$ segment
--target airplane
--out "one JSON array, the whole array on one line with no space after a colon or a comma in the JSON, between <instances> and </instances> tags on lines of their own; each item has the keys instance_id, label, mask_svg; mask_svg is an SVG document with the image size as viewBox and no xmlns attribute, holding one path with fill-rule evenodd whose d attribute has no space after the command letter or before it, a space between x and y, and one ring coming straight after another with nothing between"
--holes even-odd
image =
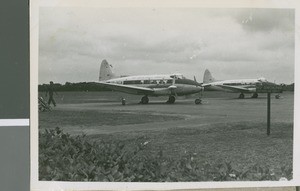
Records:
<instances>
[{"instance_id":1,"label":"airplane","mask_svg":"<svg viewBox=\"0 0 300 191\"><path fill-rule=\"evenodd\" d=\"M277 91L275 92L282 92L282 88L278 85L274 83L270 82L269 82L264 78L263 77L256 79L248 79L228 80L216 80L208 69L206 69L204 73L202 86L207 90L226 91L231 92L235 92L240 93L238 98L240 99L244 99L245 97L244 93L253 93L251 97L252 98L258 98L258 93L266 93L259 89L259 87L266 86L271 87L269 86L274 87ZM278 98L278 95L275 97Z\"/></svg>"},{"instance_id":2,"label":"airplane","mask_svg":"<svg viewBox=\"0 0 300 191\"><path fill-rule=\"evenodd\" d=\"M117 77L112 71L112 67L105 59L101 63L99 75L99 82L102 86L111 90L132 94L139 95L143 95L140 102L142 104L149 104L149 96L169 96L169 97L166 103L174 104L177 96L181 96L194 94L199 93L199 98L195 99L195 104L201 104L201 99L202 93L204 89L201 84L197 82L195 78L192 80L186 78L181 74L172 74L150 75L145 75L129 76ZM122 98L122 104L125 105L125 100L126 99Z\"/></svg>"}]
</instances>

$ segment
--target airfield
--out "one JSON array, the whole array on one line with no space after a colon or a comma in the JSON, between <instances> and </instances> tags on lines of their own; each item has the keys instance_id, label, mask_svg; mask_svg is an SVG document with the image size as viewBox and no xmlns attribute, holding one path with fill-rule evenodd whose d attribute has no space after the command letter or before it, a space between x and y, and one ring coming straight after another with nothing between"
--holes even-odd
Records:
<instances>
[{"instance_id":1,"label":"airfield","mask_svg":"<svg viewBox=\"0 0 300 191\"><path fill-rule=\"evenodd\" d=\"M178 97L175 104L166 104L167 97L150 97L150 103L145 105L139 103L141 96L130 95L114 92L58 92L59 95L54 97L58 105L49 112L39 112L39 129L41 130L59 127L64 131L72 135L85 134L94 140L101 139L109 140L114 139L123 140L141 137L148 143L148 152L155 152L162 149L164 154L174 158L191 152L195 159L204 162L216 163L221 160L233 162L234 167L241 170L247 166L257 164L267 166L275 171L282 167L292 166L293 156L293 122L294 96L293 92L283 92L280 99L275 99L275 94L272 94L271 105L271 134L267 137L267 94L260 94L257 99L251 99L251 94L246 94L245 99L238 99L238 94L234 93L218 92L210 92L204 92L203 103L199 105L194 104L195 96L189 97ZM126 105L121 105L121 97L126 98ZM45 96L41 92L39 96Z\"/></svg>"}]
</instances>

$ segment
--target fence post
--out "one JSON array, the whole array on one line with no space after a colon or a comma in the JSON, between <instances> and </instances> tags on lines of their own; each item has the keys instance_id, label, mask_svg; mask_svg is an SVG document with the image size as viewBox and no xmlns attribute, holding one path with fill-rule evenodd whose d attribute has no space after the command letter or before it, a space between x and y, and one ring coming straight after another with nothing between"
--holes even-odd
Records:
<instances>
[{"instance_id":1,"label":"fence post","mask_svg":"<svg viewBox=\"0 0 300 191\"><path fill-rule=\"evenodd\" d=\"M267 100L268 98L267 103L267 134L269 137L270 133L270 119L271 115L270 117L271 113L271 110L270 112L271 108L270 109L271 105L271 93L269 92L266 94L268 95L267 98L268 96Z\"/></svg>"}]
</instances>

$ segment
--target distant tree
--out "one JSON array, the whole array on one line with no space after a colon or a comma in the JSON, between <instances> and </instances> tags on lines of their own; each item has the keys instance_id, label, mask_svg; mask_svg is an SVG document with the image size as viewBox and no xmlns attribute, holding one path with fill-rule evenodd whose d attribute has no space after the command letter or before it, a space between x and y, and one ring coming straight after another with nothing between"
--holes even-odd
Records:
<instances>
[{"instance_id":1,"label":"distant tree","mask_svg":"<svg viewBox=\"0 0 300 191\"><path fill-rule=\"evenodd\" d=\"M294 91L294 83L288 85L286 84L280 84L282 87L283 91Z\"/></svg>"}]
</instances>

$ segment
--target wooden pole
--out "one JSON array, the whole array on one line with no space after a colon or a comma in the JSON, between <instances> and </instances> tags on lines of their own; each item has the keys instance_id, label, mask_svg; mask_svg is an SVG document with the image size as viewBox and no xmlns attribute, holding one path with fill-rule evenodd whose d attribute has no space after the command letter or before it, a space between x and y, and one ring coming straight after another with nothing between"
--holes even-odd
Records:
<instances>
[{"instance_id":1,"label":"wooden pole","mask_svg":"<svg viewBox=\"0 0 300 191\"><path fill-rule=\"evenodd\" d=\"M270 119L271 111L270 113L271 107L270 109L271 105L271 93L270 92L266 93L268 94L267 99L268 99L267 102L267 134L269 137L270 133Z\"/></svg>"}]
</instances>

